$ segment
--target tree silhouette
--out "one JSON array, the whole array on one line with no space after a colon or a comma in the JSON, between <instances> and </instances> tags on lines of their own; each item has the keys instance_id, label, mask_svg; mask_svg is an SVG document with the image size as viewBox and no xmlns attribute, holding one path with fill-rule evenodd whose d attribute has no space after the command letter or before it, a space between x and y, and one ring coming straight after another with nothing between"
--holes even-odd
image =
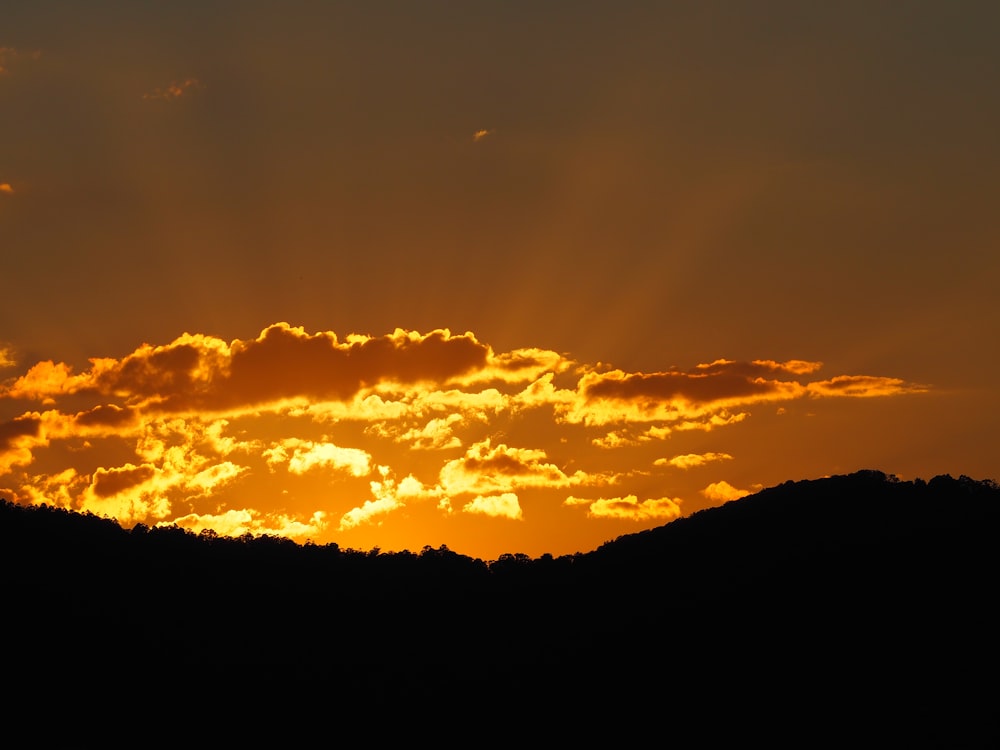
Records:
<instances>
[{"instance_id":1,"label":"tree silhouette","mask_svg":"<svg viewBox=\"0 0 1000 750\"><path fill-rule=\"evenodd\" d=\"M558 727L560 741L637 738L653 731L679 741L696 728L702 745L753 736L805 746L866 739L884 744L995 745L999 617L994 610L1000 563L1000 485L963 476L904 481L881 472L868 472L788 483L570 556L532 558L514 552L489 562L457 554L444 545L413 551L355 550L266 536L229 537L168 526L122 528L108 519L47 507L0 502L0 556L7 637L3 660L7 684L18 686L18 696L70 694L82 717L102 716L109 698L141 717L152 707L238 699L244 710L336 710L343 720L357 720L390 706L422 723L458 713L508 728Z\"/></svg>"}]
</instances>

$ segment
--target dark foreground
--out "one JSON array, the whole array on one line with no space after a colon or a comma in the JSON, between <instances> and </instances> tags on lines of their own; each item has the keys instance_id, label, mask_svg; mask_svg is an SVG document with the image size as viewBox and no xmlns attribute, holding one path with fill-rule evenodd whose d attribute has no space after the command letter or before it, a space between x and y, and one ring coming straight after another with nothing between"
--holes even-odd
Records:
<instances>
[{"instance_id":1,"label":"dark foreground","mask_svg":"<svg viewBox=\"0 0 1000 750\"><path fill-rule=\"evenodd\" d=\"M12 736L27 732L33 747L265 742L291 746L436 742L450 746L599 744L704 747L762 742L787 747L995 747L1000 745L997 586L1000 569L1000 488L993 482L945 476L905 483L875 471L785 484L644 533L623 537L589 553L557 558L506 555L491 564L430 547L416 553L370 553L268 538L230 539L143 527L127 531L106 520L50 509L0 505L0 555L3 562L5 721Z\"/></svg>"}]
</instances>

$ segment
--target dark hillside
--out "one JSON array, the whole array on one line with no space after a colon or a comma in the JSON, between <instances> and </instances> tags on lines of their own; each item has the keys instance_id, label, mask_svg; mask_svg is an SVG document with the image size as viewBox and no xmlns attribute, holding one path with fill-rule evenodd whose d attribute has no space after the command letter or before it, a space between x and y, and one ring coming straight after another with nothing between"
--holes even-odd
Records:
<instances>
[{"instance_id":1,"label":"dark hillside","mask_svg":"<svg viewBox=\"0 0 1000 750\"><path fill-rule=\"evenodd\" d=\"M0 559L4 572L5 673L22 706L76 707L82 727L117 717L174 717L235 708L268 726L279 716L324 716L326 722L374 720L372 737L427 731L469 739L458 717L477 717L480 737L514 737L531 726L557 740L644 737L650 732L709 745L754 737L789 746L853 744L940 746L989 745L997 733L997 582L1000 569L1000 488L994 482L944 476L911 483L868 471L817 480L790 482L646 532L621 537L589 553L557 558L506 555L491 563L428 547L416 553L363 552L269 538L198 536L176 529L123 529L110 521L58 510L0 504Z\"/></svg>"}]
</instances>

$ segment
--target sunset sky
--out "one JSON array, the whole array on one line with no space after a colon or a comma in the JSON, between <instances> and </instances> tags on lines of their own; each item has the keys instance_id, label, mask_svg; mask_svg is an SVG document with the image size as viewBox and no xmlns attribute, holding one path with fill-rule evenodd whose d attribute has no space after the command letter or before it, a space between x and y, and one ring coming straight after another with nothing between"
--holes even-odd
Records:
<instances>
[{"instance_id":1,"label":"sunset sky","mask_svg":"<svg viewBox=\"0 0 1000 750\"><path fill-rule=\"evenodd\" d=\"M463 2L56 2L6 3L0 17L0 496L111 515L126 525L168 523L226 534L271 533L349 548L418 551L427 544L490 560L505 552L568 554L787 481L876 468L906 479L944 474L1000 479L1000 72L1000 5L995 2ZM863 517L865 508L844 497L843 512Z\"/></svg>"}]
</instances>

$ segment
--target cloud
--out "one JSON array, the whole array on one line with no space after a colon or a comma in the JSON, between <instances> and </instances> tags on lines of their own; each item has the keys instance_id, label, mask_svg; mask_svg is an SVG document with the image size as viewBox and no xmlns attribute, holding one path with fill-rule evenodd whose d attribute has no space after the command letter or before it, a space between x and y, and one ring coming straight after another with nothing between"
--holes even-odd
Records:
<instances>
[{"instance_id":1,"label":"cloud","mask_svg":"<svg viewBox=\"0 0 1000 750\"><path fill-rule=\"evenodd\" d=\"M24 475L12 494L35 503L47 503L112 517L124 523L161 519L201 498L216 496L250 472L246 465L226 459L226 454L250 451L250 444L221 436L224 423L174 419L127 422L103 419L83 427L78 419L53 410L9 422L0 427L0 474L34 462L32 451L55 442L64 442L71 456L79 456L81 471L72 465L68 476L63 468L54 474L42 471ZM102 460L92 441L101 438L116 445L127 444L138 461L126 461L120 464L99 464L89 471L81 470L90 460ZM55 475L64 477L57 486L50 478Z\"/></svg>"},{"instance_id":2,"label":"cloud","mask_svg":"<svg viewBox=\"0 0 1000 750\"><path fill-rule=\"evenodd\" d=\"M0 387L0 396L48 401L76 392L123 398L160 413L241 411L267 405L278 406L304 405L316 401L348 401L365 389L402 384L443 383L486 365L490 350L469 333L456 336L443 329L423 335L399 329L384 337L350 336L342 344L331 331L312 335L281 322L265 329L257 339L227 343L213 337L185 334L166 346L144 345L122 359L92 358L90 371L76 375L66 363L40 362L11 385Z\"/></svg>"},{"instance_id":3,"label":"cloud","mask_svg":"<svg viewBox=\"0 0 1000 750\"><path fill-rule=\"evenodd\" d=\"M517 488L536 487L547 487L554 488L582 484L607 482L606 478L598 475L589 475L580 470L569 476L556 465L548 462L545 451L540 449L519 448L501 444L494 446L490 437L471 445L463 457L447 462L440 471L441 488L447 495L476 494L490 495L508 493Z\"/></svg>"},{"instance_id":4,"label":"cloud","mask_svg":"<svg viewBox=\"0 0 1000 750\"><path fill-rule=\"evenodd\" d=\"M386 496L373 500L365 501L362 506L353 508L342 516L338 527L340 531L345 531L363 524L372 522L373 518L383 515L402 507L403 503L393 496Z\"/></svg>"},{"instance_id":5,"label":"cloud","mask_svg":"<svg viewBox=\"0 0 1000 750\"><path fill-rule=\"evenodd\" d=\"M344 448L329 442L316 442L303 440L296 438L288 438L271 448L264 450L262 454L271 468L278 464L286 464L288 471L294 474L302 474L318 468L346 469L351 475L359 477L367 475L371 470L371 456L365 451L354 448Z\"/></svg>"},{"instance_id":6,"label":"cloud","mask_svg":"<svg viewBox=\"0 0 1000 750\"><path fill-rule=\"evenodd\" d=\"M4 342L0 342L0 369L15 367L18 364L13 346Z\"/></svg>"},{"instance_id":7,"label":"cloud","mask_svg":"<svg viewBox=\"0 0 1000 750\"><path fill-rule=\"evenodd\" d=\"M36 416L32 416L26 415L11 421L0 424L0 449L8 448L14 444L18 438L25 436L33 437L39 435L40 419Z\"/></svg>"},{"instance_id":8,"label":"cloud","mask_svg":"<svg viewBox=\"0 0 1000 750\"><path fill-rule=\"evenodd\" d=\"M437 498L441 495L438 487L428 488L412 474L397 482L391 475L391 469L386 466L379 466L378 471L382 478L381 481L371 481L369 485L373 499L367 500L360 506L354 507L340 518L339 530L346 531L368 523L379 522L382 516L404 507L408 501Z\"/></svg>"},{"instance_id":9,"label":"cloud","mask_svg":"<svg viewBox=\"0 0 1000 750\"><path fill-rule=\"evenodd\" d=\"M878 377L853 375L835 376L828 380L809 383L806 387L809 395L815 397L826 397L835 396L861 398L889 396L904 393L921 393L929 390L928 385L910 384L898 378Z\"/></svg>"},{"instance_id":10,"label":"cloud","mask_svg":"<svg viewBox=\"0 0 1000 750\"><path fill-rule=\"evenodd\" d=\"M20 483L16 488L0 488L0 496L6 497L17 503L28 505L46 504L64 508L78 508L77 498L82 486L86 485L87 477L81 477L75 469L71 467L54 474L38 474L31 477L29 481Z\"/></svg>"},{"instance_id":11,"label":"cloud","mask_svg":"<svg viewBox=\"0 0 1000 750\"><path fill-rule=\"evenodd\" d=\"M758 378L773 375L795 376L811 374L822 368L822 362L799 360L788 360L784 362L779 362L772 360L753 360L749 362L742 362L731 360L719 359L710 363L697 365L692 372L708 375L717 374L736 374L745 378Z\"/></svg>"},{"instance_id":12,"label":"cloud","mask_svg":"<svg viewBox=\"0 0 1000 750\"><path fill-rule=\"evenodd\" d=\"M493 134L495 131L487 129L481 129L476 131L473 135L473 141L478 142L487 137Z\"/></svg>"},{"instance_id":13,"label":"cloud","mask_svg":"<svg viewBox=\"0 0 1000 750\"><path fill-rule=\"evenodd\" d=\"M597 447L607 449L611 449L634 446L639 444L641 440L630 435L628 430L622 430L609 432L602 436L593 438L591 442Z\"/></svg>"},{"instance_id":14,"label":"cloud","mask_svg":"<svg viewBox=\"0 0 1000 750\"><path fill-rule=\"evenodd\" d=\"M8 183L0 183L0 194L13 194L14 190L12 186Z\"/></svg>"},{"instance_id":15,"label":"cloud","mask_svg":"<svg viewBox=\"0 0 1000 750\"><path fill-rule=\"evenodd\" d=\"M210 530L221 536L242 536L247 533L256 536L266 535L293 538L318 536L328 525L325 513L317 511L305 523L285 515L263 514L253 509L231 509L219 514L201 514L193 513L180 516L169 522L159 522L157 526L177 526L198 533L204 530Z\"/></svg>"},{"instance_id":16,"label":"cloud","mask_svg":"<svg viewBox=\"0 0 1000 750\"><path fill-rule=\"evenodd\" d=\"M705 463L732 459L731 454L710 452L702 454L686 454L675 456L670 459L658 459L654 461L654 466L667 465L682 469L687 469L698 466L704 465Z\"/></svg>"},{"instance_id":17,"label":"cloud","mask_svg":"<svg viewBox=\"0 0 1000 750\"><path fill-rule=\"evenodd\" d=\"M77 375L72 375L72 369L69 365L48 360L37 363L31 367L26 374L16 379L11 385L0 385L0 397L34 400L47 404L54 404L58 398L80 391L93 390L93 381L97 367L96 360L90 360L94 366L90 372Z\"/></svg>"},{"instance_id":18,"label":"cloud","mask_svg":"<svg viewBox=\"0 0 1000 750\"><path fill-rule=\"evenodd\" d=\"M719 481L709 485L701 491L701 494L708 499L717 502L725 502L743 497L752 493L747 490L737 489L725 481Z\"/></svg>"},{"instance_id":19,"label":"cloud","mask_svg":"<svg viewBox=\"0 0 1000 750\"><path fill-rule=\"evenodd\" d=\"M76 425L80 428L94 427L99 429L104 428L120 429L137 424L137 412L129 407L122 407L115 404L102 404L80 413L75 416Z\"/></svg>"},{"instance_id":20,"label":"cloud","mask_svg":"<svg viewBox=\"0 0 1000 750\"><path fill-rule=\"evenodd\" d=\"M733 411L758 404L786 401L807 397L851 397L884 396L923 392L928 388L893 378L853 375L838 376L829 380L803 383L795 377L817 371L822 363L793 360L781 363L768 360L742 362L720 359L708 364L700 364L687 371L675 370L646 373L628 373L617 369L605 372L587 371L579 379L574 400L559 404L560 417L568 422L599 425L627 422L662 422L679 429L709 429L743 419L747 414Z\"/></svg>"},{"instance_id":21,"label":"cloud","mask_svg":"<svg viewBox=\"0 0 1000 750\"><path fill-rule=\"evenodd\" d=\"M463 507L463 512L486 515L492 517L500 517L518 520L523 519L522 510L520 506L518 496L513 493L504 493L500 495L486 496L477 496Z\"/></svg>"},{"instance_id":22,"label":"cloud","mask_svg":"<svg viewBox=\"0 0 1000 750\"><path fill-rule=\"evenodd\" d=\"M411 428L394 438L398 442L409 442L412 449L439 450L460 447L462 442L452 431L454 426L462 423L465 419L461 413L454 412L444 417L430 419L422 428Z\"/></svg>"},{"instance_id":23,"label":"cloud","mask_svg":"<svg viewBox=\"0 0 1000 750\"><path fill-rule=\"evenodd\" d=\"M92 487L94 494L100 499L119 494L149 481L156 473L156 469L148 464L137 466L128 463L125 467L106 469L100 468L95 472Z\"/></svg>"},{"instance_id":24,"label":"cloud","mask_svg":"<svg viewBox=\"0 0 1000 750\"><path fill-rule=\"evenodd\" d=\"M717 362L705 371L695 370L686 372L674 371L647 373L628 373L618 370L602 373L586 373L578 384L578 402L565 414L569 420L598 424L620 421L678 421L697 418L741 405L797 398L805 394L805 387L796 381L770 380L755 374L749 374L747 364L731 363L721 366Z\"/></svg>"},{"instance_id":25,"label":"cloud","mask_svg":"<svg viewBox=\"0 0 1000 750\"><path fill-rule=\"evenodd\" d=\"M678 498L669 498L647 499L640 502L634 494L623 497L602 498L594 500L570 496L564 501L564 505L573 506L583 505L588 507L587 517L592 518L610 518L637 521L656 521L665 522L680 517L682 500Z\"/></svg>"},{"instance_id":26,"label":"cloud","mask_svg":"<svg viewBox=\"0 0 1000 750\"><path fill-rule=\"evenodd\" d=\"M91 483L79 496L79 509L115 518L125 523L132 523L151 518L164 518L174 511L174 500L187 502L216 494L248 472L248 468L230 461L218 461L192 450L166 452L157 459L136 467L130 463L122 467L98 468L94 473Z\"/></svg>"},{"instance_id":27,"label":"cloud","mask_svg":"<svg viewBox=\"0 0 1000 750\"><path fill-rule=\"evenodd\" d=\"M41 51L24 52L12 47L0 47L0 75L4 75L10 73L14 67L24 60L38 60L41 55Z\"/></svg>"},{"instance_id":28,"label":"cloud","mask_svg":"<svg viewBox=\"0 0 1000 750\"><path fill-rule=\"evenodd\" d=\"M33 461L33 448L49 443L47 439L43 434L41 416L36 413L23 415L5 423L0 423L0 476L9 471L14 467L28 465Z\"/></svg>"},{"instance_id":29,"label":"cloud","mask_svg":"<svg viewBox=\"0 0 1000 750\"><path fill-rule=\"evenodd\" d=\"M795 400L885 397L923 392L927 388L890 376L836 374L819 380L819 361L717 360L682 370L635 372L578 362L561 353L534 347L498 353L470 332L396 330L381 336L306 331L281 321L242 341L187 333L164 345L143 344L121 358L94 357L84 370L51 359L35 363L18 376L0 381L0 405L14 409L0 421L0 480L19 501L51 503L111 516L125 522L157 522L180 518L222 529L229 510L254 510L262 515L240 522L246 529L275 528L280 516L311 529L316 511L338 520L325 533L388 524L401 509L423 502L418 514L460 512L498 518L520 518L525 497L553 497L557 491L586 495L583 488L616 487L596 499L570 499L564 506L585 505L591 518L665 519L679 514L679 498L646 498L632 485L650 464L683 470L730 459L729 453L706 451L656 458L654 443L720 430L748 420L762 404L770 410ZM730 499L744 492L720 481L701 492L712 501ZM0 344L0 366L15 367L12 347ZM17 410L22 401L44 405L44 410ZM253 504L245 498L247 487L260 494Z\"/></svg>"},{"instance_id":30,"label":"cloud","mask_svg":"<svg viewBox=\"0 0 1000 750\"><path fill-rule=\"evenodd\" d=\"M189 78L179 82L172 82L168 85L162 88L156 88L142 96L144 100L157 100L170 101L175 100L185 95L192 90L198 90L204 87L197 78Z\"/></svg>"}]
</instances>

